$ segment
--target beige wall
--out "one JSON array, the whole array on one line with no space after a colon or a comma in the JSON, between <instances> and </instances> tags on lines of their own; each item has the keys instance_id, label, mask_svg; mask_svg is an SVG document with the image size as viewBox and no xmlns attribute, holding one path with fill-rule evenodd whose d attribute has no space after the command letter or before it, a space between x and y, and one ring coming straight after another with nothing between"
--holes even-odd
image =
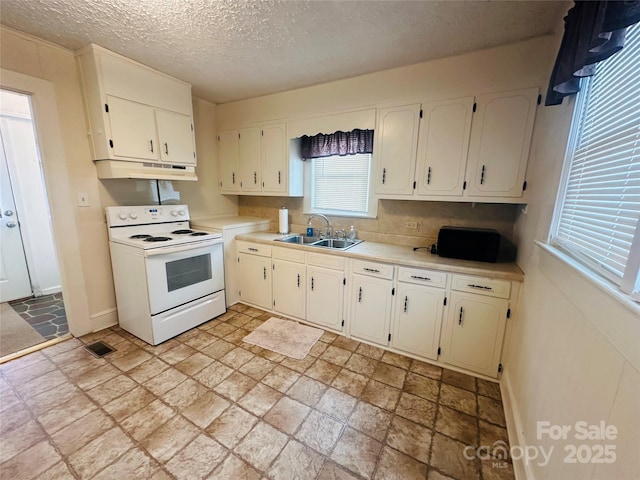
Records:
<instances>
[{"instance_id":1,"label":"beige wall","mask_svg":"<svg viewBox=\"0 0 640 480\"><path fill-rule=\"evenodd\" d=\"M71 330L74 335L81 335L117 322L116 306L108 245L104 207L114 205L126 205L154 203L157 199L155 182L130 180L98 180L94 164L90 159L90 151L82 93L73 52L5 27L1 27L0 64L2 68L51 82L54 86L61 133L66 177L64 184L46 179L54 226L63 224L62 216L71 216L74 231L57 228L56 242L77 241L78 253L73 256L62 256L62 261L72 263L83 275L75 275L74 292L65 292L65 298L71 300L74 295L84 296L89 311L72 322ZM215 105L198 99L194 99L194 123L199 164L197 171L201 179L197 182L161 182L162 190L191 205L195 214L205 215L237 213L236 199L220 196L217 189ZM76 192L87 192L91 207L76 207ZM66 205L55 200L64 195ZM45 169L48 160L44 157ZM59 167L55 173L60 174Z\"/></svg>"},{"instance_id":2,"label":"beige wall","mask_svg":"<svg viewBox=\"0 0 640 480\"><path fill-rule=\"evenodd\" d=\"M636 479L640 470L640 419L638 408L640 401L640 308L623 302L595 285L576 270L535 244L535 240L546 241L549 231L570 127L574 101L566 101L560 106L539 108L537 117L527 178L532 186L526 215L519 214L515 234L520 247L518 263L526 275L517 314L510 323L506 341L502 385L515 421L510 426L510 435L518 438L520 444L554 449L549 465L544 467L534 461L526 465L519 461L515 465L531 479ZM596 441L591 444L612 444L616 446L617 461L612 464L569 464L562 462L567 454L564 449L567 444L579 445L586 442L574 439L572 430L567 441L552 441L546 436L541 440L537 438L537 421L548 421L554 424L574 426L579 420L598 425L601 420L617 427L619 432L616 441ZM552 48L549 55L555 55L556 48Z\"/></svg>"}]
</instances>

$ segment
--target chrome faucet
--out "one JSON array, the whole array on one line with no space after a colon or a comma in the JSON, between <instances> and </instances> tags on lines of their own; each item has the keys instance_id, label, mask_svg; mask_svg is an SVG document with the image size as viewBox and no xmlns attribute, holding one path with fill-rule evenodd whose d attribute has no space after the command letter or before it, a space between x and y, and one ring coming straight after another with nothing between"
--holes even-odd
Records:
<instances>
[{"instance_id":1,"label":"chrome faucet","mask_svg":"<svg viewBox=\"0 0 640 480\"><path fill-rule=\"evenodd\" d=\"M319 217L323 219L325 221L326 227L326 232L323 234L321 230L320 235L321 236L325 235L328 237L332 236L331 235L331 227L329 219L324 215L322 214L312 214L309 219L308 222L308 227L310 227L312 223L312 221L315 217Z\"/></svg>"}]
</instances>

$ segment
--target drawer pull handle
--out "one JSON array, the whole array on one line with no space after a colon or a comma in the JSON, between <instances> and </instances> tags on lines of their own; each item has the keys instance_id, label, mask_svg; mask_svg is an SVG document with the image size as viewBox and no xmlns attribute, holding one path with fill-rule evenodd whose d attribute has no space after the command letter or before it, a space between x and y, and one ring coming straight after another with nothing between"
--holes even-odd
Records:
<instances>
[{"instance_id":1,"label":"drawer pull handle","mask_svg":"<svg viewBox=\"0 0 640 480\"><path fill-rule=\"evenodd\" d=\"M153 142L153 140L150 140L150 150L153 154L154 151Z\"/></svg>"},{"instance_id":2,"label":"drawer pull handle","mask_svg":"<svg viewBox=\"0 0 640 480\"><path fill-rule=\"evenodd\" d=\"M362 301L362 288L360 287L359 289L358 302L361 303Z\"/></svg>"},{"instance_id":3,"label":"drawer pull handle","mask_svg":"<svg viewBox=\"0 0 640 480\"><path fill-rule=\"evenodd\" d=\"M363 270L368 272L375 273L380 273L380 270L376 269L375 269L364 267Z\"/></svg>"},{"instance_id":4,"label":"drawer pull handle","mask_svg":"<svg viewBox=\"0 0 640 480\"><path fill-rule=\"evenodd\" d=\"M412 280L413 279L427 281L432 281L431 278L427 277L424 277L415 275L411 275Z\"/></svg>"},{"instance_id":5,"label":"drawer pull handle","mask_svg":"<svg viewBox=\"0 0 640 480\"><path fill-rule=\"evenodd\" d=\"M257 252L260 250L256 249L258 248L248 247L248 250L253 252Z\"/></svg>"},{"instance_id":6,"label":"drawer pull handle","mask_svg":"<svg viewBox=\"0 0 640 480\"><path fill-rule=\"evenodd\" d=\"M382 179L382 184L384 185L386 182L386 168L383 168Z\"/></svg>"},{"instance_id":7,"label":"drawer pull handle","mask_svg":"<svg viewBox=\"0 0 640 480\"><path fill-rule=\"evenodd\" d=\"M493 290L492 287L481 285L471 284L466 285L471 288L481 289L490 291Z\"/></svg>"},{"instance_id":8,"label":"drawer pull handle","mask_svg":"<svg viewBox=\"0 0 640 480\"><path fill-rule=\"evenodd\" d=\"M297 274L297 286L299 289L300 285L300 274Z\"/></svg>"},{"instance_id":9,"label":"drawer pull handle","mask_svg":"<svg viewBox=\"0 0 640 480\"><path fill-rule=\"evenodd\" d=\"M462 325L463 319L463 307L460 307L459 321L459 325Z\"/></svg>"},{"instance_id":10,"label":"drawer pull handle","mask_svg":"<svg viewBox=\"0 0 640 480\"><path fill-rule=\"evenodd\" d=\"M232 184L235 185L235 172L232 172Z\"/></svg>"},{"instance_id":11,"label":"drawer pull handle","mask_svg":"<svg viewBox=\"0 0 640 480\"><path fill-rule=\"evenodd\" d=\"M165 154L168 155L168 143L166 142L164 143L165 149Z\"/></svg>"},{"instance_id":12,"label":"drawer pull handle","mask_svg":"<svg viewBox=\"0 0 640 480\"><path fill-rule=\"evenodd\" d=\"M265 281L267 278L267 276L266 267L263 267L263 277Z\"/></svg>"},{"instance_id":13,"label":"drawer pull handle","mask_svg":"<svg viewBox=\"0 0 640 480\"><path fill-rule=\"evenodd\" d=\"M254 185L257 184L257 173L255 170L253 174L254 180Z\"/></svg>"},{"instance_id":14,"label":"drawer pull handle","mask_svg":"<svg viewBox=\"0 0 640 480\"><path fill-rule=\"evenodd\" d=\"M480 184L483 185L485 181L485 173L486 169L485 165L482 166L481 175Z\"/></svg>"},{"instance_id":15,"label":"drawer pull handle","mask_svg":"<svg viewBox=\"0 0 640 480\"><path fill-rule=\"evenodd\" d=\"M431 181L431 167L428 167L427 184L430 185Z\"/></svg>"},{"instance_id":16,"label":"drawer pull handle","mask_svg":"<svg viewBox=\"0 0 640 480\"><path fill-rule=\"evenodd\" d=\"M314 291L314 277L312 277L311 280L311 290Z\"/></svg>"},{"instance_id":17,"label":"drawer pull handle","mask_svg":"<svg viewBox=\"0 0 640 480\"><path fill-rule=\"evenodd\" d=\"M405 296L404 303L404 312L406 313L408 310L408 296Z\"/></svg>"}]
</instances>

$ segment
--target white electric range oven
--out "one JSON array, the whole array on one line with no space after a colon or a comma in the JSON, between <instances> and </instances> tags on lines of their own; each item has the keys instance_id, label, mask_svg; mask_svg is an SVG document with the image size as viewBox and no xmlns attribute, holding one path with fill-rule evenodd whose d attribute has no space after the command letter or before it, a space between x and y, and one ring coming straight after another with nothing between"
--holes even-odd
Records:
<instances>
[{"instance_id":1,"label":"white electric range oven","mask_svg":"<svg viewBox=\"0 0 640 480\"><path fill-rule=\"evenodd\" d=\"M188 206L183 205L108 207L106 211L112 265L120 327L152 345L156 345L226 312L224 286L223 243L221 234L190 230Z\"/></svg>"}]
</instances>

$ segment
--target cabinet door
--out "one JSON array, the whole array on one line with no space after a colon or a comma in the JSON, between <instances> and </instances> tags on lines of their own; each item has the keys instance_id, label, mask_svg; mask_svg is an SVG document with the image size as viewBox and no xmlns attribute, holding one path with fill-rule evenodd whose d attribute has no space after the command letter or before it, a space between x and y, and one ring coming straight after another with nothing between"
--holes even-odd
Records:
<instances>
[{"instance_id":1,"label":"cabinet door","mask_svg":"<svg viewBox=\"0 0 640 480\"><path fill-rule=\"evenodd\" d=\"M262 129L261 146L262 168L262 190L265 192L286 193L288 181L287 155L285 125L280 123L279 125L266 126Z\"/></svg>"},{"instance_id":2,"label":"cabinet door","mask_svg":"<svg viewBox=\"0 0 640 480\"><path fill-rule=\"evenodd\" d=\"M538 89L535 88L481 96L477 97L477 109L473 120L469 150L468 171L468 195L473 196L508 197L518 197L522 196L537 103Z\"/></svg>"},{"instance_id":3,"label":"cabinet door","mask_svg":"<svg viewBox=\"0 0 640 480\"><path fill-rule=\"evenodd\" d=\"M235 131L222 132L218 137L218 154L220 166L221 190L224 193L236 193L240 191L239 156L239 131Z\"/></svg>"},{"instance_id":4,"label":"cabinet door","mask_svg":"<svg viewBox=\"0 0 640 480\"><path fill-rule=\"evenodd\" d=\"M498 376L498 367L500 360L508 306L508 300L479 295L452 292L442 344L441 358L443 362L493 377Z\"/></svg>"},{"instance_id":5,"label":"cabinet door","mask_svg":"<svg viewBox=\"0 0 640 480\"><path fill-rule=\"evenodd\" d=\"M272 309L271 259L250 254L238 253L238 268L240 280L240 290L239 294L242 301L255 305L268 310Z\"/></svg>"},{"instance_id":6,"label":"cabinet door","mask_svg":"<svg viewBox=\"0 0 640 480\"><path fill-rule=\"evenodd\" d=\"M155 111L160 151L160 157L163 162L175 164L179 164L196 165L196 160L192 117L185 115L169 111L156 109Z\"/></svg>"},{"instance_id":7,"label":"cabinet door","mask_svg":"<svg viewBox=\"0 0 640 480\"><path fill-rule=\"evenodd\" d=\"M379 110L377 127L375 132L376 138L376 144L374 151L376 166L375 190L378 194L401 195L412 195L414 179L419 122L420 104L413 104Z\"/></svg>"},{"instance_id":8,"label":"cabinet door","mask_svg":"<svg viewBox=\"0 0 640 480\"><path fill-rule=\"evenodd\" d=\"M306 266L302 264L279 260L273 260L273 296L274 310L280 313L301 319L305 319L306 275Z\"/></svg>"},{"instance_id":9,"label":"cabinet door","mask_svg":"<svg viewBox=\"0 0 640 480\"><path fill-rule=\"evenodd\" d=\"M467 158L474 98L469 97L452 100L435 102L423 105L423 116L420 122L418 156L417 195L458 196L462 196Z\"/></svg>"},{"instance_id":10,"label":"cabinet door","mask_svg":"<svg viewBox=\"0 0 640 480\"><path fill-rule=\"evenodd\" d=\"M261 191L261 162L260 141L261 131L257 128L249 128L240 130L239 144L240 185L243 192L252 192Z\"/></svg>"},{"instance_id":11,"label":"cabinet door","mask_svg":"<svg viewBox=\"0 0 640 480\"><path fill-rule=\"evenodd\" d=\"M108 114L111 131L112 150L115 157L127 157L131 159L160 160L160 147L157 139L154 109L148 106L116 97L107 96Z\"/></svg>"},{"instance_id":12,"label":"cabinet door","mask_svg":"<svg viewBox=\"0 0 640 480\"><path fill-rule=\"evenodd\" d=\"M440 333L443 313L445 293L442 289L404 283L398 283L397 296L393 317L392 347L417 355L435 360L437 359L437 352L440 340Z\"/></svg>"},{"instance_id":13,"label":"cabinet door","mask_svg":"<svg viewBox=\"0 0 640 480\"><path fill-rule=\"evenodd\" d=\"M350 332L353 337L362 339L386 346L388 342L392 297L392 281L355 274L352 277L352 291L350 327Z\"/></svg>"},{"instance_id":14,"label":"cabinet door","mask_svg":"<svg viewBox=\"0 0 640 480\"><path fill-rule=\"evenodd\" d=\"M306 320L314 323L337 331L341 331L343 326L343 283L344 275L342 271L331 270L319 267L315 267L307 266L307 311Z\"/></svg>"}]
</instances>

